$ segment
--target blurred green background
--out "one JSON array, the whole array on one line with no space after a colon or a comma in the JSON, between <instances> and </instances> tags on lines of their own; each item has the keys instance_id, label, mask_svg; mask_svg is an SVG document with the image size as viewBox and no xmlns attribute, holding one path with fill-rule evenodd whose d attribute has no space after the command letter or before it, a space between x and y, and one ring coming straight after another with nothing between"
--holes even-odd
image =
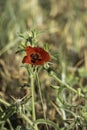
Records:
<instances>
[{"instance_id":1,"label":"blurred green background","mask_svg":"<svg viewBox=\"0 0 87 130\"><path fill-rule=\"evenodd\" d=\"M72 46L77 51L78 51L86 45L86 41L87 37L86 38L87 30L87 1L85 0L76 0L78 1L72 0L43 0L4 0L0 0L0 49L1 49L11 42L14 42L17 37L17 33L23 32L30 29L32 26L37 27L37 29L40 29L46 31L47 35L44 39L49 42L53 44L62 44L63 41L66 45L67 46L72 48Z\"/></svg>"}]
</instances>

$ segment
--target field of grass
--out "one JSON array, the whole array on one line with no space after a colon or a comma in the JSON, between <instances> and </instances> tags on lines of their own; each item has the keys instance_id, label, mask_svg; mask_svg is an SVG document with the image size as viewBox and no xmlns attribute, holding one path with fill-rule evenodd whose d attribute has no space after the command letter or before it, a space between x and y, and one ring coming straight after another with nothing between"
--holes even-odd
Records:
<instances>
[{"instance_id":1,"label":"field of grass","mask_svg":"<svg viewBox=\"0 0 87 130\"><path fill-rule=\"evenodd\" d=\"M0 0L0 130L87 130L87 67L87 0L25 0ZM46 62L45 64L39 65L23 64L22 61L25 55L26 55L25 50L26 46L38 47L42 48L47 51L50 56L50 61Z\"/></svg>"}]
</instances>

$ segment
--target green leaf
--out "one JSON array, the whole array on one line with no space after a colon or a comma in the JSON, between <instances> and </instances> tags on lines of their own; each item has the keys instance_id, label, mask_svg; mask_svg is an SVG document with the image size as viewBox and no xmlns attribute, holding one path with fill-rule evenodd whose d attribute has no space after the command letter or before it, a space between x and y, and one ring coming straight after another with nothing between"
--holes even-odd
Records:
<instances>
[{"instance_id":1,"label":"green leaf","mask_svg":"<svg viewBox=\"0 0 87 130\"><path fill-rule=\"evenodd\" d=\"M14 106L11 106L5 110L4 111L0 113L0 120L3 120L1 121L6 120L13 115L16 110Z\"/></svg>"},{"instance_id":2,"label":"green leaf","mask_svg":"<svg viewBox=\"0 0 87 130\"><path fill-rule=\"evenodd\" d=\"M16 50L16 54L24 51L24 49L22 49L17 51Z\"/></svg>"}]
</instances>

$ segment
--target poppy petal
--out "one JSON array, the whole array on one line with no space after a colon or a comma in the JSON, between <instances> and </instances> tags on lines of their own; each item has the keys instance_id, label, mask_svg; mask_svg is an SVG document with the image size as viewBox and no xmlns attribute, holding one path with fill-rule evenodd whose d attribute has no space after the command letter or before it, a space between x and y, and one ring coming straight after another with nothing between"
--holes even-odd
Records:
<instances>
[{"instance_id":1,"label":"poppy petal","mask_svg":"<svg viewBox=\"0 0 87 130\"><path fill-rule=\"evenodd\" d=\"M49 61L50 59L50 55L47 53L49 52L47 52L41 48L36 47L35 50L36 52L40 53L40 54L45 62Z\"/></svg>"},{"instance_id":2,"label":"poppy petal","mask_svg":"<svg viewBox=\"0 0 87 130\"><path fill-rule=\"evenodd\" d=\"M31 62L30 57L26 56L25 56L22 61L22 63L27 63L31 64Z\"/></svg>"},{"instance_id":3,"label":"poppy petal","mask_svg":"<svg viewBox=\"0 0 87 130\"><path fill-rule=\"evenodd\" d=\"M34 51L33 47L27 46L25 49L27 55L28 55L33 52L34 52Z\"/></svg>"}]
</instances>

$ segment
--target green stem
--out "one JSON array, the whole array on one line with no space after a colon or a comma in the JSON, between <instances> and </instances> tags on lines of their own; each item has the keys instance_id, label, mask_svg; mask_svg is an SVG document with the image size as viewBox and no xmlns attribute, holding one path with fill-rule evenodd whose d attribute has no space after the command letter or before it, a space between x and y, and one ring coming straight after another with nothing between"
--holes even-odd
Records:
<instances>
[{"instance_id":1,"label":"green stem","mask_svg":"<svg viewBox=\"0 0 87 130\"><path fill-rule=\"evenodd\" d=\"M46 122L46 114L44 108L44 103L41 91L40 80L39 82L38 73L37 76L37 82L38 84L40 97L42 105L44 117L44 118ZM46 123L47 130L48 130L48 127Z\"/></svg>"},{"instance_id":2,"label":"green stem","mask_svg":"<svg viewBox=\"0 0 87 130\"><path fill-rule=\"evenodd\" d=\"M14 130L14 129L9 119L7 121L9 125L10 129L10 130Z\"/></svg>"},{"instance_id":3,"label":"green stem","mask_svg":"<svg viewBox=\"0 0 87 130\"><path fill-rule=\"evenodd\" d=\"M52 70L51 74L54 78L55 79L61 84L63 85L70 90L75 93L78 94L78 92L73 88L71 86L64 82L61 82L63 81L59 79L53 71ZM83 97L85 96L81 93L78 95Z\"/></svg>"},{"instance_id":4,"label":"green stem","mask_svg":"<svg viewBox=\"0 0 87 130\"><path fill-rule=\"evenodd\" d=\"M33 123L25 114L21 113L20 116L32 126L33 124Z\"/></svg>"},{"instance_id":5,"label":"green stem","mask_svg":"<svg viewBox=\"0 0 87 130\"><path fill-rule=\"evenodd\" d=\"M8 106L10 106L10 104L4 100L0 98L0 102L5 105Z\"/></svg>"},{"instance_id":6,"label":"green stem","mask_svg":"<svg viewBox=\"0 0 87 130\"><path fill-rule=\"evenodd\" d=\"M31 85L32 97L32 118L34 123L36 120L35 105L35 91L34 86L35 88L34 83L34 74L31 74ZM35 125L35 130L38 130L36 123Z\"/></svg>"}]
</instances>

